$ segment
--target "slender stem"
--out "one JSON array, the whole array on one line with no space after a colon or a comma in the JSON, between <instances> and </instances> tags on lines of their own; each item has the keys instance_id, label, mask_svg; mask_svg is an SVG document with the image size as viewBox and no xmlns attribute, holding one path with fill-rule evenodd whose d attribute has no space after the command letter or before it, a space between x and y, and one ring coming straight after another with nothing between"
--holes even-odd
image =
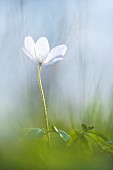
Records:
<instances>
[{"instance_id":1,"label":"slender stem","mask_svg":"<svg viewBox=\"0 0 113 170\"><path fill-rule=\"evenodd\" d=\"M46 132L50 131L49 130L49 125L48 121L47 110L46 105L45 98L42 85L40 71L41 73L41 66L39 63L38 68L38 80L40 92L42 100L42 102L44 110L44 116L45 120ZM47 133L47 139L50 146L50 135L51 134Z\"/></svg>"}]
</instances>

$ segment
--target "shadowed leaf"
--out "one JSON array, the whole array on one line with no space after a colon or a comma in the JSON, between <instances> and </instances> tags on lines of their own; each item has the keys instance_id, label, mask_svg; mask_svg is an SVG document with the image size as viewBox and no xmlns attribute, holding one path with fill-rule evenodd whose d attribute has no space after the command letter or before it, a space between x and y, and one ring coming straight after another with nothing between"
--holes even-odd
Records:
<instances>
[{"instance_id":1,"label":"shadowed leaf","mask_svg":"<svg viewBox=\"0 0 113 170\"><path fill-rule=\"evenodd\" d=\"M26 128L24 129L24 133L23 137L27 139L36 139L40 138L45 134L44 129L36 128Z\"/></svg>"}]
</instances>

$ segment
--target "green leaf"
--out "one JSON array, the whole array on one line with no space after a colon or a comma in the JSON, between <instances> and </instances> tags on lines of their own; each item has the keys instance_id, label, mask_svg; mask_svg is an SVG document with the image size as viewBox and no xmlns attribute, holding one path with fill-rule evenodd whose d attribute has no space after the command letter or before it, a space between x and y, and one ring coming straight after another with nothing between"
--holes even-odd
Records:
<instances>
[{"instance_id":1,"label":"green leaf","mask_svg":"<svg viewBox=\"0 0 113 170\"><path fill-rule=\"evenodd\" d=\"M113 148L109 148L111 147L104 145L103 147L103 145L99 143L98 145L102 150L107 152L113 154Z\"/></svg>"},{"instance_id":2,"label":"green leaf","mask_svg":"<svg viewBox=\"0 0 113 170\"><path fill-rule=\"evenodd\" d=\"M101 149L104 151L108 152L113 154L113 142L107 137L100 132L101 131L91 130L93 131L88 131L87 130L86 135L92 139L94 140L92 141L96 141L95 142L99 147Z\"/></svg>"},{"instance_id":3,"label":"green leaf","mask_svg":"<svg viewBox=\"0 0 113 170\"><path fill-rule=\"evenodd\" d=\"M70 146L77 142L80 136L81 135L79 131L75 130L71 130L70 133L71 138L68 142L68 146Z\"/></svg>"},{"instance_id":4,"label":"green leaf","mask_svg":"<svg viewBox=\"0 0 113 170\"><path fill-rule=\"evenodd\" d=\"M99 131L95 130L91 130L91 131L86 132L89 133L93 134L102 139L106 142L110 144L113 144L113 143L109 138L104 135Z\"/></svg>"},{"instance_id":5,"label":"green leaf","mask_svg":"<svg viewBox=\"0 0 113 170\"><path fill-rule=\"evenodd\" d=\"M95 142L98 147L104 151L111 153L113 153L113 142L107 137L99 131L92 129L95 127L91 126L91 127L84 124L81 124L82 128L82 131L72 130L70 136L71 134L71 139L68 144L70 145L68 146L74 146L74 144L78 144L76 145L80 146L80 141L82 145L83 144L86 148L90 148L88 149L92 150L92 145L93 147L91 140L89 139L91 139Z\"/></svg>"},{"instance_id":6,"label":"green leaf","mask_svg":"<svg viewBox=\"0 0 113 170\"><path fill-rule=\"evenodd\" d=\"M81 126L83 130L83 131L87 131L88 130L87 125L83 124L81 124Z\"/></svg>"},{"instance_id":7,"label":"green leaf","mask_svg":"<svg viewBox=\"0 0 113 170\"><path fill-rule=\"evenodd\" d=\"M88 126L84 124L81 124L83 132L84 131L90 130L94 129L94 126Z\"/></svg>"},{"instance_id":8,"label":"green leaf","mask_svg":"<svg viewBox=\"0 0 113 170\"><path fill-rule=\"evenodd\" d=\"M54 131L54 132L58 133L61 138L66 142L67 142L71 139L70 135L69 135L65 132L62 130L58 129L54 126L52 126L52 128Z\"/></svg>"},{"instance_id":9,"label":"green leaf","mask_svg":"<svg viewBox=\"0 0 113 170\"><path fill-rule=\"evenodd\" d=\"M79 131L75 130L71 130L70 134L72 138L73 141L76 141L81 135L81 133Z\"/></svg>"},{"instance_id":10,"label":"green leaf","mask_svg":"<svg viewBox=\"0 0 113 170\"><path fill-rule=\"evenodd\" d=\"M36 138L37 139L41 137L45 134L44 129L36 128L25 128L24 131L24 137L29 139L33 139Z\"/></svg>"},{"instance_id":11,"label":"green leaf","mask_svg":"<svg viewBox=\"0 0 113 170\"><path fill-rule=\"evenodd\" d=\"M88 130L90 130L94 129L94 126L88 126Z\"/></svg>"}]
</instances>

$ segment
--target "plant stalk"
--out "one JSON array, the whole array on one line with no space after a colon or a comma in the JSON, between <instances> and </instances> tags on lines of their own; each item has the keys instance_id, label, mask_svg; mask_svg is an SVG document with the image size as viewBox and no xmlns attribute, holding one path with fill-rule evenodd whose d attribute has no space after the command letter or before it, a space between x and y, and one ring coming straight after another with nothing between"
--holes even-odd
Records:
<instances>
[{"instance_id":1,"label":"plant stalk","mask_svg":"<svg viewBox=\"0 0 113 170\"><path fill-rule=\"evenodd\" d=\"M39 64L38 67L38 80L40 92L42 100L43 110L44 108L44 114L45 122L46 132L50 131L49 130L49 124L48 120L47 111L45 99L44 93L41 80L41 64ZM49 133L45 134L47 135L47 140L50 147L50 134Z\"/></svg>"}]
</instances>

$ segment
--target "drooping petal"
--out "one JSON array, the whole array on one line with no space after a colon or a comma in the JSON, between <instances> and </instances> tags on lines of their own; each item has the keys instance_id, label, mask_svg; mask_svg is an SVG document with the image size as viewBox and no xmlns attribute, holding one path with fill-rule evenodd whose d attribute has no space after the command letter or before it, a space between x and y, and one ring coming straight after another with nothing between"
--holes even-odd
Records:
<instances>
[{"instance_id":1,"label":"drooping petal","mask_svg":"<svg viewBox=\"0 0 113 170\"><path fill-rule=\"evenodd\" d=\"M57 46L51 50L46 59L44 62L45 63L47 63L55 58L60 56L64 56L67 50L67 46L63 44L58 46Z\"/></svg>"},{"instance_id":2,"label":"drooping petal","mask_svg":"<svg viewBox=\"0 0 113 170\"><path fill-rule=\"evenodd\" d=\"M47 38L46 37L42 37L37 40L35 48L36 56L40 62L44 62L43 61L47 56L50 50L49 44Z\"/></svg>"},{"instance_id":3,"label":"drooping petal","mask_svg":"<svg viewBox=\"0 0 113 170\"><path fill-rule=\"evenodd\" d=\"M36 64L38 64L38 62L30 53L27 49L23 48L22 47L23 52Z\"/></svg>"},{"instance_id":4,"label":"drooping petal","mask_svg":"<svg viewBox=\"0 0 113 170\"><path fill-rule=\"evenodd\" d=\"M35 51L34 47L35 49L35 44L32 38L33 37L28 36L26 38L25 36L24 43L25 47L29 52L31 55L31 57L32 55L34 59L35 57Z\"/></svg>"},{"instance_id":5,"label":"drooping petal","mask_svg":"<svg viewBox=\"0 0 113 170\"><path fill-rule=\"evenodd\" d=\"M60 61L64 59L61 57L58 58L56 58L51 61L47 63L43 64L43 66L48 66Z\"/></svg>"}]
</instances>

